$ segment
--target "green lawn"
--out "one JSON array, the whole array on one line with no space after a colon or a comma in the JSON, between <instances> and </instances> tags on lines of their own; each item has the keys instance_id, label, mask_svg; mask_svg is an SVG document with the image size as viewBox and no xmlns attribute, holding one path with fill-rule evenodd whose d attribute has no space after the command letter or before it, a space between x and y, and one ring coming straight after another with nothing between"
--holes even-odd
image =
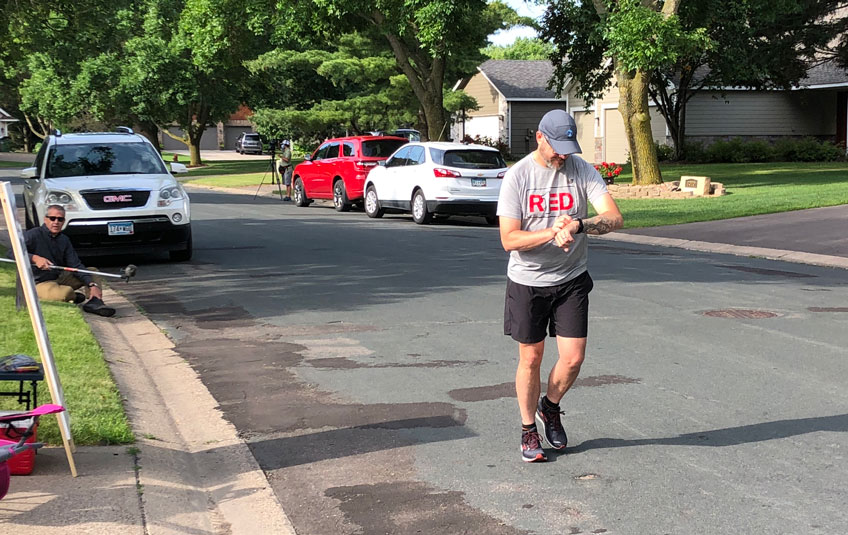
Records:
<instances>
[{"instance_id":1,"label":"green lawn","mask_svg":"<svg viewBox=\"0 0 848 535\"><path fill-rule=\"evenodd\" d=\"M709 176L713 182L724 183L728 195L716 198L696 198L677 200L647 199L621 199L617 201L624 215L625 228L633 228L725 219L729 218L828 206L848 204L848 163L840 162L824 163L792 163L665 165L661 166L664 182L677 181L681 175L698 175ZM630 166L626 166L616 183L627 184L633 181Z\"/></svg>"},{"instance_id":2,"label":"green lawn","mask_svg":"<svg viewBox=\"0 0 848 535\"><path fill-rule=\"evenodd\" d=\"M134 442L134 438L123 408L120 394L112 378L101 349L76 305L62 303L42 302L41 306L70 417L73 440L79 445L117 444ZM15 267L4 263L0 268L0 355L23 353L40 361L39 353L29 315L26 309L15 312ZM48 416L41 419L38 432L39 441L62 445L56 417ZM0 401L0 410L24 410L14 397L2 397ZM51 399L45 380L38 387L39 404L50 403ZM16 391L18 382L2 382L0 388L4 391Z\"/></svg>"},{"instance_id":3,"label":"green lawn","mask_svg":"<svg viewBox=\"0 0 848 535\"><path fill-rule=\"evenodd\" d=\"M179 176L181 180L202 185L225 187L235 187L258 186L261 182L270 183L270 157L268 160L232 161L221 161L209 162L208 166L192 169L186 179L184 175ZM303 160L293 160L293 165L297 165Z\"/></svg>"},{"instance_id":4,"label":"green lawn","mask_svg":"<svg viewBox=\"0 0 848 535\"><path fill-rule=\"evenodd\" d=\"M0 160L0 168L20 168L22 169L28 167L31 163L22 162L8 161L4 161ZM0 153L0 157L2 157L2 153ZM34 155L33 158L34 160Z\"/></svg>"}]
</instances>

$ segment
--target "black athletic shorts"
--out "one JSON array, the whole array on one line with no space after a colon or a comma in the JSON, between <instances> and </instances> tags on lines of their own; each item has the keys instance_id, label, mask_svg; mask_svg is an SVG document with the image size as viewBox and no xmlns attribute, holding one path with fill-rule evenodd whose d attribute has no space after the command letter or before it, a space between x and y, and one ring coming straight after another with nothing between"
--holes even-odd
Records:
<instances>
[{"instance_id":1,"label":"black athletic shorts","mask_svg":"<svg viewBox=\"0 0 848 535\"><path fill-rule=\"evenodd\" d=\"M547 287L536 287L523 285L508 279L506 291L504 319L504 334L510 336L520 343L531 344L543 341L546 335L573 338L586 338L588 330L588 296L593 287L593 281L587 271L575 278L557 286Z\"/></svg>"}]
</instances>

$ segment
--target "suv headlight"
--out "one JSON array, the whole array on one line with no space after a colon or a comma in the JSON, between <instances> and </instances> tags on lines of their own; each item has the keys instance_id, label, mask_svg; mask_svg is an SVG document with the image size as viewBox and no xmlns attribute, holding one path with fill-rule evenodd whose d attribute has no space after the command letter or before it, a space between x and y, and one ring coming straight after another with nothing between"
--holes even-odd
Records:
<instances>
[{"instance_id":1,"label":"suv headlight","mask_svg":"<svg viewBox=\"0 0 848 535\"><path fill-rule=\"evenodd\" d=\"M69 193L62 191L48 191L45 201L47 205L54 205L54 204L63 206L66 211L73 211L77 210L77 206L73 203L73 199Z\"/></svg>"},{"instance_id":2,"label":"suv headlight","mask_svg":"<svg viewBox=\"0 0 848 535\"><path fill-rule=\"evenodd\" d=\"M163 207L169 206L173 202L181 200L184 198L183 192L179 186L172 186L164 188L159 191L159 195L158 206Z\"/></svg>"}]
</instances>

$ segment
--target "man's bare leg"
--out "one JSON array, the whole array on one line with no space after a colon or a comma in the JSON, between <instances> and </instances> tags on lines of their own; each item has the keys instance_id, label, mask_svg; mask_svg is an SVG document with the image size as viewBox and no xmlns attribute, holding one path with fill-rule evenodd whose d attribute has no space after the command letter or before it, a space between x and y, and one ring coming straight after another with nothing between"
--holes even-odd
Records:
<instances>
[{"instance_id":1,"label":"man's bare leg","mask_svg":"<svg viewBox=\"0 0 848 535\"><path fill-rule=\"evenodd\" d=\"M551 403L558 404L562 398L575 382L578 376L585 357L587 338L568 338L556 336L559 358L549 374L546 396Z\"/></svg>"},{"instance_id":2,"label":"man's bare leg","mask_svg":"<svg viewBox=\"0 0 848 535\"><path fill-rule=\"evenodd\" d=\"M540 369L545 345L544 340L535 344L519 344L519 362L516 374L516 391L522 423L528 425L534 424L536 407L541 388L540 381Z\"/></svg>"}]
</instances>

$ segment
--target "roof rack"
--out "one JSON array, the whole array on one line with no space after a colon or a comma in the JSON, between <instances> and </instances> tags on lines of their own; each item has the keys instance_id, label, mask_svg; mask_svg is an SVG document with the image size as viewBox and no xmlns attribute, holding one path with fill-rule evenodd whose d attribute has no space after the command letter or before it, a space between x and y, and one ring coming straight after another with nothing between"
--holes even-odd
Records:
<instances>
[{"instance_id":1,"label":"roof rack","mask_svg":"<svg viewBox=\"0 0 848 535\"><path fill-rule=\"evenodd\" d=\"M125 126L117 126L115 129L116 132L130 134L134 134L134 132L132 128Z\"/></svg>"}]
</instances>

